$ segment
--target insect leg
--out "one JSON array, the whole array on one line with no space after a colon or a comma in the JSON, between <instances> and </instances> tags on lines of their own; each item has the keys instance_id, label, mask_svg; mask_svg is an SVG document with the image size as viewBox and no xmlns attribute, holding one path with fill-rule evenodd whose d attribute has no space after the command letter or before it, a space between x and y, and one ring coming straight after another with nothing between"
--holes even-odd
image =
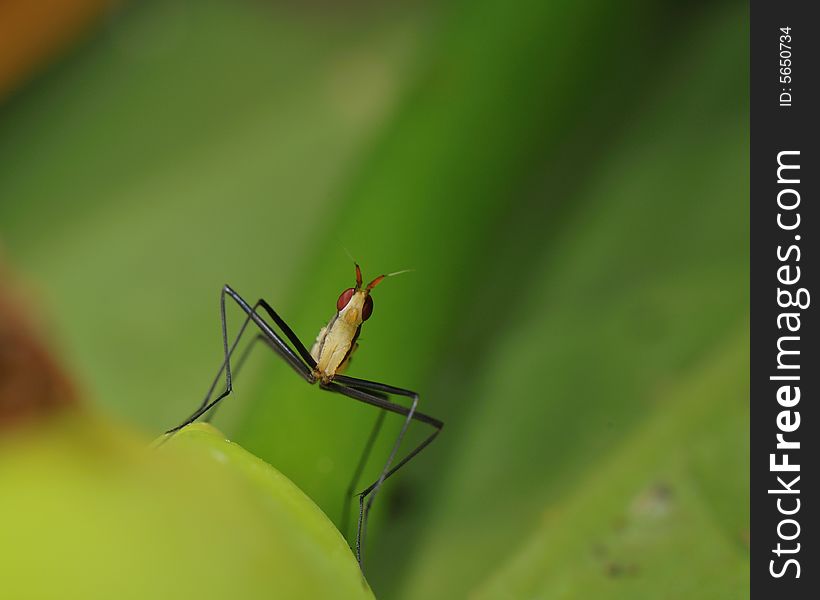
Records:
<instances>
[{"instance_id":1,"label":"insect leg","mask_svg":"<svg viewBox=\"0 0 820 600\"><path fill-rule=\"evenodd\" d=\"M366 543L367 525L370 510L377 494L387 477L394 459L400 447L417 407L418 401L418 395L412 392L412 404L380 475L378 479L365 490L359 493L359 515L357 529L357 540L356 545L357 557L363 567L363 560L362 553ZM368 390L375 395L381 396L381 393ZM438 429L432 436L437 435ZM358 387L353 389L362 389Z\"/></svg>"},{"instance_id":2,"label":"insect leg","mask_svg":"<svg viewBox=\"0 0 820 600\"><path fill-rule=\"evenodd\" d=\"M252 307L229 286L225 285L222 290L220 303L223 338L223 344L226 355L226 359L223 365L226 371L226 379L230 381L230 365L228 360L227 329L225 311L225 298L226 294L232 298L247 315L240 334L247 324L248 320L252 320L266 337L270 346L288 362L292 368L310 383L314 382L313 370L315 362L293 331L270 306L265 300L261 299ZM287 344L257 312L257 308L261 306L264 309L290 340L295 341L299 355ZM300 354L305 361L300 360Z\"/></svg>"},{"instance_id":3,"label":"insect leg","mask_svg":"<svg viewBox=\"0 0 820 600\"><path fill-rule=\"evenodd\" d=\"M357 531L356 555L361 566L363 538L366 533L366 528L368 513L377 492L384 482L430 444L443 428L443 422L425 414L416 411L418 396L412 391L344 376L337 376L334 381L321 385L322 389L334 391L368 404L405 416L405 421L379 478L359 494L359 519ZM412 419L433 426L434 431L393 466L392 465L406 431ZM381 393L395 393L412 398L412 406L408 408L373 394L372 392Z\"/></svg>"},{"instance_id":4,"label":"insect leg","mask_svg":"<svg viewBox=\"0 0 820 600\"><path fill-rule=\"evenodd\" d=\"M267 313L279 327L288 339L293 345L306 364L312 369L316 367L316 362L306 347L298 337L287 324L264 299L260 299L258 303Z\"/></svg>"},{"instance_id":5,"label":"insect leg","mask_svg":"<svg viewBox=\"0 0 820 600\"><path fill-rule=\"evenodd\" d=\"M356 468L346 491L344 498L340 524L339 528L343 535L347 536L352 498L355 494L359 480L368 460L371 451L382 425L384 418L387 413L380 410L372 430L363 450Z\"/></svg>"},{"instance_id":6,"label":"insect leg","mask_svg":"<svg viewBox=\"0 0 820 600\"><path fill-rule=\"evenodd\" d=\"M232 391L232 375L230 359L248 325L252 320L261 331L268 345L278 354L298 373L308 381L312 383L314 379L311 367L303 363L301 359L256 311L260 305L267 311L269 307L264 300L260 300L252 307L231 288L226 284L222 290L220 298L220 310L223 345L225 357L200 407L187 419L179 425L167 431L166 434L174 433L196 420L215 406ZM233 343L229 347L228 340L225 301L226 295L231 297L247 315ZM225 374L226 387L213 401L211 399L223 370ZM277 315L276 321L284 323ZM288 328L289 333L295 336L292 331Z\"/></svg>"},{"instance_id":7,"label":"insect leg","mask_svg":"<svg viewBox=\"0 0 820 600\"><path fill-rule=\"evenodd\" d=\"M234 378L238 377L242 367L253 350L260 341L271 347L272 350L276 351L275 347L271 345L268 339L265 335L260 333L255 336L253 340L247 344L232 370L232 377ZM204 416L203 421L206 422L211 422L220 406L216 405ZM221 369L216 378L222 373Z\"/></svg>"}]
</instances>

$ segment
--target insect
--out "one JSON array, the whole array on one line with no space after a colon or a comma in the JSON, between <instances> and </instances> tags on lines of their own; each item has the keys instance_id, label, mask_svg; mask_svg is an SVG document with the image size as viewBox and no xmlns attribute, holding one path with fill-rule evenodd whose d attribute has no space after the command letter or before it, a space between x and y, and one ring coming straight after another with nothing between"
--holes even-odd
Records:
<instances>
[{"instance_id":1,"label":"insect","mask_svg":"<svg viewBox=\"0 0 820 600\"><path fill-rule=\"evenodd\" d=\"M323 390L344 395L380 409L346 492L340 529L344 533L347 529L352 497L358 496L359 505L355 552L359 565L363 568L363 548L368 516L376 496L385 481L416 456L435 439L443 427L443 422L417 410L419 398L416 392L386 384L342 375L358 345L357 341L363 324L373 313L372 290L386 278L400 273L380 275L364 286L360 266L355 264L356 286L343 290L336 303L336 312L325 327L321 329L310 352L287 324L263 298L251 306L228 285L223 286L220 297L220 312L224 359L201 405L188 419L165 433L170 435L204 416L212 418L216 405L232 392L234 377L257 342L262 342L275 352L309 384L317 384ZM360 492L354 493L387 412L404 416L401 429L378 478ZM396 460L403 439L412 421L417 421L432 427L432 432L402 458ZM226 313L226 298L233 300L245 313L246 317L233 342L229 345ZM232 371L231 358L250 322L260 330L242 354ZM214 392L224 372L225 389L214 398ZM261 308L290 343L286 342L268 321L259 312ZM393 396L409 398L409 407L392 401Z\"/></svg>"}]
</instances>

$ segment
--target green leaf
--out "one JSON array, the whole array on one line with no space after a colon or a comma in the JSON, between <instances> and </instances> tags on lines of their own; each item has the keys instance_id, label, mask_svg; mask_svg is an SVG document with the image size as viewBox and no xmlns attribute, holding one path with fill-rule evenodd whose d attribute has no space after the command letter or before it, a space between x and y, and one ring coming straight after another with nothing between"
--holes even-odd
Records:
<instances>
[{"instance_id":1,"label":"green leaf","mask_svg":"<svg viewBox=\"0 0 820 600\"><path fill-rule=\"evenodd\" d=\"M355 559L342 536L314 503L276 470L229 441L211 427L197 425L184 430L156 452L129 438L128 432L78 418L4 442L0 450L0 523L5 551L0 570L0 596L11 598L137 598L339 598L364 599L373 597Z\"/></svg>"},{"instance_id":2,"label":"green leaf","mask_svg":"<svg viewBox=\"0 0 820 600\"><path fill-rule=\"evenodd\" d=\"M414 497L430 501L390 523L396 533L384 541L391 558L407 547L406 535L414 540L399 597L464 597L479 587L486 574L504 565L531 534L542 514L585 492L585 484L652 419L673 408L676 390L694 388L702 366L724 347L735 348L739 328L746 326L748 303L748 149L743 116L739 116L735 83L725 76L744 61L746 31L730 27L746 10L738 7L707 23L693 21L685 35L699 51L675 45L664 61L666 72L621 134L593 161L584 147L569 153L567 164L583 166L588 172L546 173L547 183L572 178L571 192L561 198L568 205L540 254L527 257L527 274L520 286L498 284L511 281L509 256L487 270L488 285L473 294L496 307L514 306L513 314L499 310L497 320L474 318L494 312L475 310L456 333L460 338L434 385L436 396L453 402L445 430L424 475L415 479ZM747 363L726 361L726 371L715 373L711 402L730 402L731 411L714 416L706 413L672 439L645 451L667 459L686 446L699 454L689 460L699 468L697 500L691 478L670 473L699 528L675 530L693 536L678 541L672 532L663 542L691 549L686 558L668 569L692 570L691 579L715 582L716 574L691 557L711 546L720 532L725 538L718 548L739 547L747 529L748 505L748 439L742 425L749 418L746 400ZM659 483L635 462L637 485L625 465L619 472L633 497ZM560 540L569 539L593 524L594 511L560 521ZM748 570L748 558L742 551L721 564L730 586ZM610 506L606 494L595 488L600 512L624 511L625 500ZM570 589L584 589L583 571L567 568ZM639 576L661 596L664 577L652 579L652 568ZM713 527L699 506L708 504L719 527ZM707 587L701 597L722 598ZM703 466L720 465L718 476ZM508 239L515 244L516 226Z\"/></svg>"},{"instance_id":3,"label":"green leaf","mask_svg":"<svg viewBox=\"0 0 820 600\"><path fill-rule=\"evenodd\" d=\"M748 461L736 456L747 443L748 419L746 408L748 335L744 332L711 355L678 387L664 393L664 408L655 412L614 454L585 470L583 479L562 500L548 505L539 525L514 548L508 548L497 571L478 587L476 598L545 598L558 599L663 597L671 599L748 597L748 507L745 500ZM706 480L720 480L719 504L731 503L735 514L727 514L716 506Z\"/></svg>"}]
</instances>

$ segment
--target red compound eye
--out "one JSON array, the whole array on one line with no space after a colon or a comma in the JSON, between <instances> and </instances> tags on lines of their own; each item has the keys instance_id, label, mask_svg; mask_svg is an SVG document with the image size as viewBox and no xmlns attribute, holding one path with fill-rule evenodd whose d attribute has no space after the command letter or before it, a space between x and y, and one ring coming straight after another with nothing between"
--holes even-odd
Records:
<instances>
[{"instance_id":1,"label":"red compound eye","mask_svg":"<svg viewBox=\"0 0 820 600\"><path fill-rule=\"evenodd\" d=\"M373 302L372 298L369 294L365 300L362 310L362 321L368 320L372 314L373 310Z\"/></svg>"},{"instance_id":2,"label":"red compound eye","mask_svg":"<svg viewBox=\"0 0 820 600\"><path fill-rule=\"evenodd\" d=\"M355 292L355 288L348 288L342 292L337 301L337 310L342 311L347 305L350 301Z\"/></svg>"}]
</instances>

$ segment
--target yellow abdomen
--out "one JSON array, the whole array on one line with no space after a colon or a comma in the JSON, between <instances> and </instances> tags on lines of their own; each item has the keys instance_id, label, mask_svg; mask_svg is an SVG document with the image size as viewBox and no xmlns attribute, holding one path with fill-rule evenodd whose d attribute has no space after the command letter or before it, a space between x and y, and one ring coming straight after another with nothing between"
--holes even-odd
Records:
<instances>
[{"instance_id":1,"label":"yellow abdomen","mask_svg":"<svg viewBox=\"0 0 820 600\"><path fill-rule=\"evenodd\" d=\"M334 375L342 370L353 346L359 327L351 325L341 318L334 317L328 325L321 330L311 350L311 354L317 363L316 372L320 379L326 382L332 379Z\"/></svg>"}]
</instances>

